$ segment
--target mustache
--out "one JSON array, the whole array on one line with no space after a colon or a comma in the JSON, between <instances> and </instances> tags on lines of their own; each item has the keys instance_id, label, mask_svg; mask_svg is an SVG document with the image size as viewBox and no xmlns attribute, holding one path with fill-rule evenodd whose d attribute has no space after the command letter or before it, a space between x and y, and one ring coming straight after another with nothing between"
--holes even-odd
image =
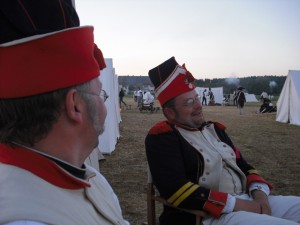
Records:
<instances>
[{"instance_id":1,"label":"mustache","mask_svg":"<svg viewBox=\"0 0 300 225\"><path fill-rule=\"evenodd\" d=\"M191 115L194 116L200 114L202 115L203 114L202 110L198 109L194 111L193 111Z\"/></svg>"}]
</instances>

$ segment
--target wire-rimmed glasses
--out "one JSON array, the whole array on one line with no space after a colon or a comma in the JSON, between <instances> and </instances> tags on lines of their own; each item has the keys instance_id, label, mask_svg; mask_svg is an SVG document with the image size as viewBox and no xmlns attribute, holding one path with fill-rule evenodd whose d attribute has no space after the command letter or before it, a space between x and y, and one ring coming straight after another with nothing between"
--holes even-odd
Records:
<instances>
[{"instance_id":1,"label":"wire-rimmed glasses","mask_svg":"<svg viewBox=\"0 0 300 225\"><path fill-rule=\"evenodd\" d=\"M98 94L93 92L83 91L79 91L86 94L94 95L100 97L103 101L104 103L108 98L109 97L106 92L106 91L102 89L100 92L100 94Z\"/></svg>"}]
</instances>

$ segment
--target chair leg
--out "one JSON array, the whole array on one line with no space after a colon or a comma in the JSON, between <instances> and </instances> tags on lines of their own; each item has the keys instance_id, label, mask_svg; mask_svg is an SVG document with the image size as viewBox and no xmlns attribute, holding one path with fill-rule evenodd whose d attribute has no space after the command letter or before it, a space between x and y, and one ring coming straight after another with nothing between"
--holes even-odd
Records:
<instances>
[{"instance_id":1,"label":"chair leg","mask_svg":"<svg viewBox=\"0 0 300 225\"><path fill-rule=\"evenodd\" d=\"M154 193L154 189L152 184L148 184L147 191L147 217L148 225L156 225L156 221L155 206L155 200L153 199Z\"/></svg>"},{"instance_id":2,"label":"chair leg","mask_svg":"<svg viewBox=\"0 0 300 225\"><path fill-rule=\"evenodd\" d=\"M201 225L201 218L198 216L196 216L196 225Z\"/></svg>"}]
</instances>

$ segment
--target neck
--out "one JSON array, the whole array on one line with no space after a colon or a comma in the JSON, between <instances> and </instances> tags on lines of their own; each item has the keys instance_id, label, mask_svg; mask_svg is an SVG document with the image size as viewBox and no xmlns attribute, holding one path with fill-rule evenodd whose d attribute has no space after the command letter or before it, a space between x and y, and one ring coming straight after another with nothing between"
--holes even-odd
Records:
<instances>
[{"instance_id":1,"label":"neck","mask_svg":"<svg viewBox=\"0 0 300 225\"><path fill-rule=\"evenodd\" d=\"M27 149L31 151L35 152L48 158L54 160L52 161L61 162L68 165L73 166L75 166L71 164L66 161L63 160L52 155L50 155L39 149L34 148L32 147L26 146L26 145L15 142L11 142L11 143L16 145ZM80 167L80 169L82 165L81 163Z\"/></svg>"}]
</instances>

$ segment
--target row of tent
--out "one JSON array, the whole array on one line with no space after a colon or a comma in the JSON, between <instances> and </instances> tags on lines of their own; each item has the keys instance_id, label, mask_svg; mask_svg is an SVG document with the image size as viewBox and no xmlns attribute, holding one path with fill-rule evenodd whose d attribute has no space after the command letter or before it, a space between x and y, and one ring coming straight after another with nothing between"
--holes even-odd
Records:
<instances>
[{"instance_id":1,"label":"row of tent","mask_svg":"<svg viewBox=\"0 0 300 225\"><path fill-rule=\"evenodd\" d=\"M215 88L211 88L212 93L213 91L214 99L215 103L218 104L222 105L223 103L224 98L223 87L213 87ZM254 94L245 93L246 101L247 102L258 102L258 101ZM208 92L209 88L207 87L196 87L196 91L202 98L204 90L206 90L206 94ZM209 102L209 98L207 95L207 105ZM231 98L233 99L233 94L231 94Z\"/></svg>"},{"instance_id":2,"label":"row of tent","mask_svg":"<svg viewBox=\"0 0 300 225\"><path fill-rule=\"evenodd\" d=\"M288 123L295 125L300 125L300 70L289 70L286 80L278 100L277 103L277 109L276 120L277 122ZM223 87L218 87L216 88L211 88L215 98L215 103L222 104L223 100ZM258 102L254 94L245 93L246 101L249 102ZM206 88L207 91L209 87L197 87L196 89L200 96Z\"/></svg>"}]
</instances>

